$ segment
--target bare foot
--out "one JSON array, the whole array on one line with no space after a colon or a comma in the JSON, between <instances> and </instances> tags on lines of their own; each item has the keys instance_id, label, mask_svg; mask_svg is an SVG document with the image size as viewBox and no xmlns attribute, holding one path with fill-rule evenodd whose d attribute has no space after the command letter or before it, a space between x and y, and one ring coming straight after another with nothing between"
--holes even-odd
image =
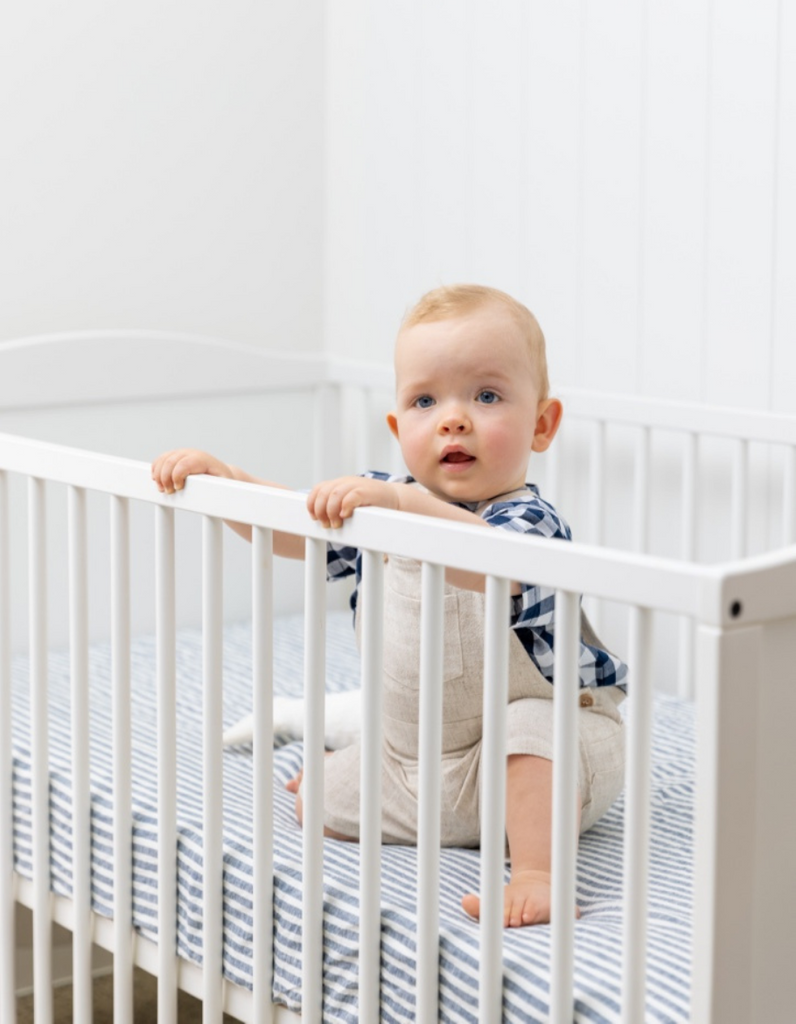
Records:
<instances>
[{"instance_id":1,"label":"bare foot","mask_svg":"<svg viewBox=\"0 0 796 1024\"><path fill-rule=\"evenodd\" d=\"M504 890L504 927L517 927L536 924L546 924L550 922L551 908L551 881L549 872L527 870L512 873L511 880ZM476 919L480 918L480 899L473 894L468 894L462 898L462 907L468 915ZM580 917L580 911L576 907L576 917Z\"/></svg>"},{"instance_id":2,"label":"bare foot","mask_svg":"<svg viewBox=\"0 0 796 1024\"><path fill-rule=\"evenodd\" d=\"M303 805L299 790L303 776L303 769L292 779L288 780L285 786L288 791L296 795L295 809L297 820L299 825L303 825ZM324 825L323 833L325 837L348 842L358 842L358 838L347 835L336 831ZM325 756L330 756L335 752L331 751L327 751Z\"/></svg>"}]
</instances>

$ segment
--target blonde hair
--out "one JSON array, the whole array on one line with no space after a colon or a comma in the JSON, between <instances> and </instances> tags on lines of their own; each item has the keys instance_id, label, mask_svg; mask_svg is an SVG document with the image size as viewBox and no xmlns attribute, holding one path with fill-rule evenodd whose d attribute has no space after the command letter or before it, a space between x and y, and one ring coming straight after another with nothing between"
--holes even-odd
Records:
<instances>
[{"instance_id":1,"label":"blonde hair","mask_svg":"<svg viewBox=\"0 0 796 1024\"><path fill-rule=\"evenodd\" d=\"M521 303L508 294L496 288L473 284L457 284L438 287L428 292L408 311L401 324L401 331L424 322L450 319L468 314L491 304L502 306L512 316L526 341L536 376L540 399L548 398L549 383L544 335L533 313Z\"/></svg>"}]
</instances>

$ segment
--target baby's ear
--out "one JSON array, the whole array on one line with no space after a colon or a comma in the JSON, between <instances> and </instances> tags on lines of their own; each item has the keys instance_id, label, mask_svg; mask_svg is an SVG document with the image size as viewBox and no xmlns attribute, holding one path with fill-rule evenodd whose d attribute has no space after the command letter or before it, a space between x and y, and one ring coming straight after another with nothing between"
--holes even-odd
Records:
<instances>
[{"instance_id":1,"label":"baby's ear","mask_svg":"<svg viewBox=\"0 0 796 1024\"><path fill-rule=\"evenodd\" d=\"M532 446L532 450L536 452L543 452L547 450L556 435L562 419L563 409L561 402L557 399L548 399L539 403L537 410L535 431Z\"/></svg>"},{"instance_id":2,"label":"baby's ear","mask_svg":"<svg viewBox=\"0 0 796 1024\"><path fill-rule=\"evenodd\" d=\"M386 418L387 424L394 437L399 440L399 436L397 416L394 412L390 412Z\"/></svg>"}]
</instances>

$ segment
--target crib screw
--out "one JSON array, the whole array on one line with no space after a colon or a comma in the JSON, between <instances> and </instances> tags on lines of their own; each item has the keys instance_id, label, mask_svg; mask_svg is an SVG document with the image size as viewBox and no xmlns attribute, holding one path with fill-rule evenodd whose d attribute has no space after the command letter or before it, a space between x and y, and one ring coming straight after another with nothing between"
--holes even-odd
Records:
<instances>
[{"instance_id":1,"label":"crib screw","mask_svg":"<svg viewBox=\"0 0 796 1024\"><path fill-rule=\"evenodd\" d=\"M730 613L732 617L736 618L740 616L742 611L743 606L741 602L736 600L731 604L730 609Z\"/></svg>"}]
</instances>

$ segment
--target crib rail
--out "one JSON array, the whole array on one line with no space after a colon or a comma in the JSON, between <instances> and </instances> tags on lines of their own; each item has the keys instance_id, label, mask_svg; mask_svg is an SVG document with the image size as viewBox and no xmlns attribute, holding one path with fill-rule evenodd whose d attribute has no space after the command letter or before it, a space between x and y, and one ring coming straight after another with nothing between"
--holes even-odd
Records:
<instances>
[{"instance_id":1,"label":"crib rail","mask_svg":"<svg viewBox=\"0 0 796 1024\"><path fill-rule=\"evenodd\" d=\"M30 479L31 663L34 756L34 904L37 1024L51 1020L49 943L52 915L49 890L45 535L43 521L46 479L70 485L76 748L84 728L85 614L83 490L109 494L112 530L115 907L112 946L117 961L115 991L118 1021L132 1020L132 969L136 956L132 927L130 877L129 600L129 501L154 505L158 540L159 814L163 830L158 888L165 895L173 878L176 840L166 821L174 812L174 599L173 522L175 511L204 516L204 609L205 913L203 992L206 1020L220 1020L223 1007L221 976L221 598L222 518L248 522L254 527L253 558L256 794L255 882L256 964L253 1019L264 1019L271 994L270 844L270 742L271 530L295 533L306 537L306 694L303 886L303 1019L320 1021L323 1002L323 814L322 793L324 654L326 531L309 519L299 495L236 482L194 477L176 496L158 495L146 464L0 435L0 570L8 559L8 513L3 507L6 472L22 473ZM571 1021L574 936L575 838L573 815L577 782L575 723L580 594L588 594L631 605L630 648L634 674L627 785L625 964L623 1019L629 1024L643 1018L651 715L650 616L653 610L685 614L716 638L796 619L796 551L790 550L735 565L705 566L588 546L525 538L376 509L361 510L338 534L366 552L363 580L363 684L368 722L379 722L381 666L381 566L383 553L408 556L424 563L421 651L421 756L419 956L418 1021L436 1020L438 1003L437 892L438 864L441 632L443 566L481 572L486 578L486 649L484 689L484 783L493 798L485 802L482 886L480 1021L500 1020L502 1000L502 885L505 825L505 729L508 581L525 578L556 590L553 925L551 971L551 1021ZM361 1020L379 1019L379 730L369 729L363 751ZM176 1021L176 964L173 903L165 898L160 908L159 1020ZM88 895L76 887L75 952L83 1012L91 1002L86 968ZM4 712L2 732L2 832L10 833L10 742ZM16 884L5 870L0 885L2 949L12 949L9 908ZM702 881L707 885L715 860L714 832L702 841ZM7 640L0 648L3 713L9 690ZM0 642L4 639L10 599L0 574ZM86 871L86 846L76 847L78 873ZM85 770L76 759L76 784L86 787ZM716 923L715 901L704 912ZM3 982L12 970L5 956ZM773 599L772 579L782 591Z\"/></svg>"},{"instance_id":2,"label":"crib rail","mask_svg":"<svg viewBox=\"0 0 796 1024\"><path fill-rule=\"evenodd\" d=\"M445 566L513 579L517 572L517 557L525 551L536 583L664 611L680 612L717 626L730 621L729 611L721 606L723 569L575 543L559 545L537 537L524 537L519 547L516 538L504 533L492 534L455 523L442 523L422 517L370 509L358 518L356 543L362 547L431 562L439 561L443 551ZM149 503L167 500L154 495L148 465L132 460L102 455L2 434L4 468L10 471ZM325 530L304 516L304 498L292 492L233 481L219 481L203 477L191 479L189 488L169 498L170 507L222 519L232 519L322 541L328 539ZM341 530L339 537L345 541L354 528L350 521Z\"/></svg>"},{"instance_id":3,"label":"crib rail","mask_svg":"<svg viewBox=\"0 0 796 1024\"><path fill-rule=\"evenodd\" d=\"M719 561L744 558L751 553L750 538L768 537L767 549L796 544L796 417L759 411L718 407L624 395L608 395L568 388L561 391L566 413L565 425L579 424L588 429L588 439L579 441L588 451L588 486L577 496L569 494L564 504L568 509L580 502L586 510L586 535L593 544L617 543L617 537L607 538L606 500L612 472L621 460L621 445L608 439L611 429L633 433L632 484L624 483L631 514L622 521L630 549L641 553L661 548L660 527L656 541L652 539L653 511L665 492L657 485L652 451L654 440L674 447L679 467L679 481L668 480L669 491L679 486L680 508L670 508L666 532L669 538L678 536L678 556L689 563L700 559L700 537L710 516L712 540L721 537ZM678 693L684 698L694 698L694 629L691 619L680 619L677 646ZM729 458L728 476L729 486L726 501L706 494L705 474L723 463L722 453ZM560 441L551 451L546 494L555 499L559 489L557 463L564 457ZM598 632L602 625L603 606L599 602L589 608ZM778 520L770 513L779 504ZM753 502L757 505L754 523L752 513Z\"/></svg>"},{"instance_id":4,"label":"crib rail","mask_svg":"<svg viewBox=\"0 0 796 1024\"><path fill-rule=\"evenodd\" d=\"M591 492L595 511L592 521L591 539L595 544L603 541L603 523L601 512L604 502L605 429L609 425L623 425L637 430L633 524L636 550L647 550L649 507L649 448L652 431L683 436L682 478L681 554L690 562L696 557L695 524L697 512L697 486L698 444L700 439L717 438L732 442L731 528L732 558L743 558L747 553L749 503L750 445L756 443L782 448L784 457L782 499L782 545L795 543L796 536L796 417L760 411L715 407L622 395L600 395L575 389L564 389L563 394L568 418L588 421L592 426Z\"/></svg>"}]
</instances>

